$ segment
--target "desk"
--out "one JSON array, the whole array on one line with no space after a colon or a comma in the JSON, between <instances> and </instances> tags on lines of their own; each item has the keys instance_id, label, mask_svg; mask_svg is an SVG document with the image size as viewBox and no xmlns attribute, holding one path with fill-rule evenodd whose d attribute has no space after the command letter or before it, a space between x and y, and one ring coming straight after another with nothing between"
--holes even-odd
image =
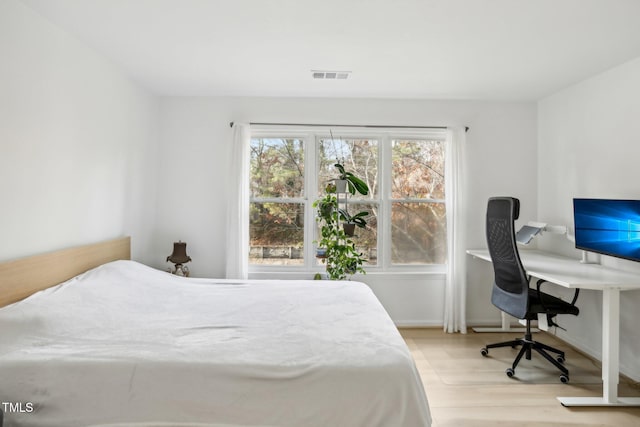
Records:
<instances>
[{"instance_id":1,"label":"desk","mask_svg":"<svg viewBox=\"0 0 640 427\"><path fill-rule=\"evenodd\" d=\"M620 271L597 264L583 264L572 258L537 250L519 250L520 256L523 265L528 275L568 288L576 288L603 291L602 363L603 397L557 397L564 406L640 406L640 398L618 397L619 368L619 328L620 306L620 291L631 290L640 290L640 277L636 274ZM487 249L466 250L472 256L490 262L491 258Z\"/></svg>"}]
</instances>

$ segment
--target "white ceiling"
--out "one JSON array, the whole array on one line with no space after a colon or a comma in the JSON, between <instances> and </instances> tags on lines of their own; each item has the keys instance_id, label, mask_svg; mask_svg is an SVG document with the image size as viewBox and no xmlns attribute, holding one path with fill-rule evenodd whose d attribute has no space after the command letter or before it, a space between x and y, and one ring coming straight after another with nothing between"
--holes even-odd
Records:
<instances>
[{"instance_id":1,"label":"white ceiling","mask_svg":"<svg viewBox=\"0 0 640 427\"><path fill-rule=\"evenodd\" d=\"M537 100L583 79L640 56L640 0L90 0L22 0L28 5L120 66L138 82L155 93L167 95L291 96L522 100ZM349 70L353 73L348 80L312 80L311 70Z\"/></svg>"}]
</instances>

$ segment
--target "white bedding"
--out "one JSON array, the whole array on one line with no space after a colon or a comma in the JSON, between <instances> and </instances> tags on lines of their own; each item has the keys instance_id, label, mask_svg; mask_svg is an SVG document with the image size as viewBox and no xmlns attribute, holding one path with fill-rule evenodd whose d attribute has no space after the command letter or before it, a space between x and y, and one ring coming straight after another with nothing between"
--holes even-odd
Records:
<instances>
[{"instance_id":1,"label":"white bedding","mask_svg":"<svg viewBox=\"0 0 640 427\"><path fill-rule=\"evenodd\" d=\"M367 286L358 282L304 281L236 281L180 278L131 261L117 261L105 265L0 310L0 402L31 403L34 411L5 413L5 426L51 426L68 427L98 425L203 425L393 427L429 426L430 417L424 390L409 351L384 309Z\"/></svg>"}]
</instances>

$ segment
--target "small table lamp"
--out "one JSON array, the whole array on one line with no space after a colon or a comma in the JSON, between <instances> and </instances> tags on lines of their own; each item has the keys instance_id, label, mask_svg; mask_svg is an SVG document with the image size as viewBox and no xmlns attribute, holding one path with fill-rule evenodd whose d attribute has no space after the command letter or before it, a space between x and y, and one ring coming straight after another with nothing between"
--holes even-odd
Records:
<instances>
[{"instance_id":1,"label":"small table lamp","mask_svg":"<svg viewBox=\"0 0 640 427\"><path fill-rule=\"evenodd\" d=\"M190 276L188 267L184 266L187 262L191 261L191 258L187 255L186 250L186 242L174 242L173 253L167 257L166 261L174 263L174 267L173 271L169 268L170 273L186 277Z\"/></svg>"}]
</instances>

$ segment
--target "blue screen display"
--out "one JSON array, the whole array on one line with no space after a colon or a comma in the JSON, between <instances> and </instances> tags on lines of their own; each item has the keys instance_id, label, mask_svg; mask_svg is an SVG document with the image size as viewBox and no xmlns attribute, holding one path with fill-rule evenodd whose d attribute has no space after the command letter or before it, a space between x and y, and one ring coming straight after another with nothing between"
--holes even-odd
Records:
<instances>
[{"instance_id":1,"label":"blue screen display","mask_svg":"<svg viewBox=\"0 0 640 427\"><path fill-rule=\"evenodd\" d=\"M633 260L640 261L640 200L574 199L574 219L576 248Z\"/></svg>"}]
</instances>

